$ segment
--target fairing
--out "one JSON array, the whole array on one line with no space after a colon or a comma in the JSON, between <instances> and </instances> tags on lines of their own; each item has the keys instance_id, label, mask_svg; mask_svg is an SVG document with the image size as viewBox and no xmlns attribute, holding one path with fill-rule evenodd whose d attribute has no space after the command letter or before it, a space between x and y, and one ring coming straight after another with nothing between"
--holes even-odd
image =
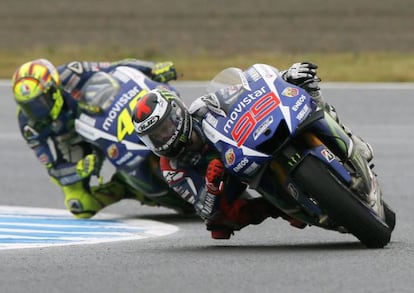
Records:
<instances>
[{"instance_id":1,"label":"fairing","mask_svg":"<svg viewBox=\"0 0 414 293\"><path fill-rule=\"evenodd\" d=\"M277 69L266 65L256 65L243 72L239 69L233 68L226 69L214 78L210 85L210 90L219 89L215 90L215 94L226 113L226 117L208 113L203 123L203 127L208 137L221 152L227 168L236 174L248 180L252 178L262 165L272 159L272 154L290 137L295 136L296 132L300 125L317 106L305 90L288 83L282 79Z\"/></svg>"},{"instance_id":2,"label":"fairing","mask_svg":"<svg viewBox=\"0 0 414 293\"><path fill-rule=\"evenodd\" d=\"M95 114L85 111L79 115L75 122L76 131L89 141L105 152L108 159L116 168L120 167L133 170L136 165L152 153L139 139L135 133L131 118L133 110L138 98L154 88L165 88L169 86L152 81L139 71L128 67L118 67L111 72L109 72L110 80L108 78L104 83L102 95L95 95L95 101L100 101L92 103L95 106L99 106L103 111ZM85 87L86 91L89 89L95 90L93 86L86 84ZM85 95L93 96L91 93Z\"/></svg>"}]
</instances>

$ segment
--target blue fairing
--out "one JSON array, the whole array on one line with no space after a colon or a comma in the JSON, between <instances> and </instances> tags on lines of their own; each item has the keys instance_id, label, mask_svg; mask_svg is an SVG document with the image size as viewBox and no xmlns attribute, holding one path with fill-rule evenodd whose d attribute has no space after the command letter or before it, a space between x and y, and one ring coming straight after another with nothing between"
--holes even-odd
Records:
<instances>
[{"instance_id":1,"label":"blue fairing","mask_svg":"<svg viewBox=\"0 0 414 293\"><path fill-rule=\"evenodd\" d=\"M209 113L205 119L216 131L215 135L221 137L213 143L221 152L227 168L239 176L248 180L253 177L263 164L272 159L272 153L287 137L295 135L297 127L309 114L316 107L313 101L306 91L294 85L287 83L277 74L257 72L256 68L251 68L243 74L247 81L240 86L218 91L216 94L226 112L226 117Z\"/></svg>"},{"instance_id":2,"label":"blue fairing","mask_svg":"<svg viewBox=\"0 0 414 293\"><path fill-rule=\"evenodd\" d=\"M311 149L310 149L304 153L305 156L310 154L322 161L330 165L332 169L336 171L346 182L350 182L352 179L349 173L337 159L335 159L335 155L328 149L324 146L323 145L315 148Z\"/></svg>"},{"instance_id":3,"label":"blue fairing","mask_svg":"<svg viewBox=\"0 0 414 293\"><path fill-rule=\"evenodd\" d=\"M198 113L205 113L202 122L202 128L208 141L219 150L227 170L289 217L284 217L294 226L302 228L307 224L341 232L352 233L365 244L371 247L381 247L390 241L390 232L395 224L395 214L384 205L376 176L342 125L327 110L323 103L318 104L305 90L284 81L276 68L263 64L256 64L244 71L236 67L227 68L214 77L210 84L211 94L203 97L192 105L201 109ZM203 111L203 101L209 111Z\"/></svg>"},{"instance_id":4,"label":"blue fairing","mask_svg":"<svg viewBox=\"0 0 414 293\"><path fill-rule=\"evenodd\" d=\"M108 159L117 169L132 170L143 160L148 156L151 155L151 151L140 141L134 130L131 117L135 105L138 97L155 88L165 87L175 91L173 88L166 84L161 84L153 81L140 72L131 68L119 67L108 73L115 79L119 87L116 96L108 99L113 99L110 104L105 107L103 112L96 114L86 113L82 113L76 121L76 128L78 132L88 140L94 144L105 153Z\"/></svg>"}]
</instances>

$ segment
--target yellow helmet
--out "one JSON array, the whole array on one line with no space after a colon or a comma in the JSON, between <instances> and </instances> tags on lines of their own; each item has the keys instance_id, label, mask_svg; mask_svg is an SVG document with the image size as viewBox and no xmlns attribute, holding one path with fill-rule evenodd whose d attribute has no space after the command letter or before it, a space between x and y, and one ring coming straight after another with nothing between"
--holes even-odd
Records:
<instances>
[{"instance_id":1,"label":"yellow helmet","mask_svg":"<svg viewBox=\"0 0 414 293\"><path fill-rule=\"evenodd\" d=\"M37 121L41 121L48 118L55 120L60 114L63 104L63 98L60 89L60 80L58 72L51 62L45 59L36 59L20 66L15 72L12 79L12 89L15 100L22 110L30 120Z\"/></svg>"}]
</instances>

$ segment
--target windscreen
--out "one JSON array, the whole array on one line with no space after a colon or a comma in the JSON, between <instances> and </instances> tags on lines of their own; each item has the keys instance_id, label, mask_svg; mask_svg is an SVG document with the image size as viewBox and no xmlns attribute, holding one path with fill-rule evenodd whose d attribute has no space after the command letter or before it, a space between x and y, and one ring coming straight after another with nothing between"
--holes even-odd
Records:
<instances>
[{"instance_id":1,"label":"windscreen","mask_svg":"<svg viewBox=\"0 0 414 293\"><path fill-rule=\"evenodd\" d=\"M83 102L90 106L102 109L104 111L111 105L114 99L120 88L119 83L111 76L107 73L103 72L97 72L86 82L82 89L82 102Z\"/></svg>"},{"instance_id":2,"label":"windscreen","mask_svg":"<svg viewBox=\"0 0 414 293\"><path fill-rule=\"evenodd\" d=\"M210 93L214 93L218 99L220 103L220 107L226 112L237 100L240 95L245 91L243 84L248 84L244 77L243 72L240 68L231 67L225 69L215 76L210 82L206 90Z\"/></svg>"}]
</instances>

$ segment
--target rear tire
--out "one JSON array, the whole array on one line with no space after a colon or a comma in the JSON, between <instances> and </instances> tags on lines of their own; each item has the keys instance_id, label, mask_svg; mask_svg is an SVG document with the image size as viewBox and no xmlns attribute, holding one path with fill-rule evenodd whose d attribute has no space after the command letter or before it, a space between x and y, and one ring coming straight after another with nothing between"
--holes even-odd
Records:
<instances>
[{"instance_id":1,"label":"rear tire","mask_svg":"<svg viewBox=\"0 0 414 293\"><path fill-rule=\"evenodd\" d=\"M340 225L344 226L347 230L355 236L368 248L381 248L388 244L390 240L393 227L390 226L395 225L395 215L392 221L392 210L386 208L387 218L387 224L375 216L373 211L358 199L353 194L329 169L326 165L314 157L308 155L293 173L294 180L302 187L303 191L315 199L330 218Z\"/></svg>"}]
</instances>

